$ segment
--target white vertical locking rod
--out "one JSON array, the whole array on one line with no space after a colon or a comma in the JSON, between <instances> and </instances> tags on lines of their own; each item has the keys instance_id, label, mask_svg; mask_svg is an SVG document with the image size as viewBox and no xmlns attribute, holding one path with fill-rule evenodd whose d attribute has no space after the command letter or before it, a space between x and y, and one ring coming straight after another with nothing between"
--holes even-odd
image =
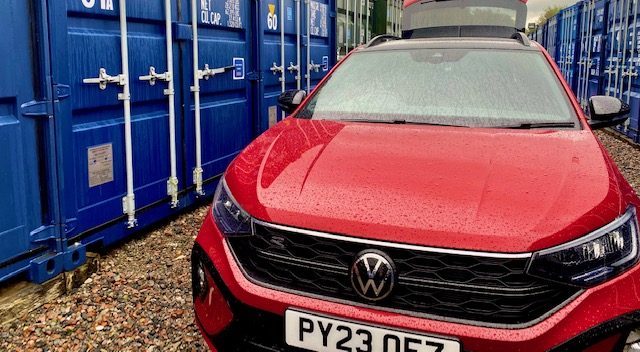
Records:
<instances>
[{"instance_id":1,"label":"white vertical locking rod","mask_svg":"<svg viewBox=\"0 0 640 352\"><path fill-rule=\"evenodd\" d=\"M578 69L579 67L578 74L578 90L576 94L579 98L581 95L581 89L584 79L584 68L585 62L584 57L585 59L586 38L584 34L586 31L585 12L584 8L580 10L580 21L581 25L579 29L578 35L580 39L580 43L581 43L579 56Z\"/></svg>"},{"instance_id":2,"label":"white vertical locking rod","mask_svg":"<svg viewBox=\"0 0 640 352\"><path fill-rule=\"evenodd\" d=\"M346 0L345 24L345 44L346 46L345 55L349 53L349 41L350 39L348 34L350 33L350 29L349 20L350 16L349 15L349 8L350 0Z\"/></svg>"},{"instance_id":3,"label":"white vertical locking rod","mask_svg":"<svg viewBox=\"0 0 640 352\"><path fill-rule=\"evenodd\" d=\"M595 2L592 0L586 5L589 6L587 33L588 31L587 40L587 59L585 63L585 78L583 87L582 92L583 96L582 97L583 107L586 108L587 107L588 93L588 89L591 72L592 61L591 58L591 47L593 39L593 24L595 20Z\"/></svg>"},{"instance_id":4,"label":"white vertical locking rod","mask_svg":"<svg viewBox=\"0 0 640 352\"><path fill-rule=\"evenodd\" d=\"M366 0L366 40L364 40L368 43L371 39L370 28L370 17L369 0Z\"/></svg>"},{"instance_id":5,"label":"white vertical locking rod","mask_svg":"<svg viewBox=\"0 0 640 352\"><path fill-rule=\"evenodd\" d=\"M127 18L126 11L126 0L120 0L120 5L119 14L120 18L121 48L122 74L126 82L123 86L123 91L118 98L123 101L124 108L125 136L125 151L126 167L127 189L127 194L123 199L123 212L127 214L128 219L127 224L130 229L137 225L134 189L132 143L132 130L130 92L129 75L128 50Z\"/></svg>"},{"instance_id":6,"label":"white vertical locking rod","mask_svg":"<svg viewBox=\"0 0 640 352\"><path fill-rule=\"evenodd\" d=\"M301 69L300 71L301 63L301 14L300 16L301 7L300 0L295 0L296 6L296 63L297 67L296 76L296 86L297 90L301 90Z\"/></svg>"},{"instance_id":7,"label":"white vertical locking rod","mask_svg":"<svg viewBox=\"0 0 640 352\"><path fill-rule=\"evenodd\" d=\"M622 55L622 70L620 75L619 84L619 98L622 99L624 94L623 87L624 89L624 82L626 74L626 69L627 65L626 64L628 43L629 23L629 19L630 15L629 13L630 5L628 1L624 1L626 9L624 13L625 13L624 31L623 39L624 41ZM622 17L621 19L621 25L622 23Z\"/></svg>"},{"instance_id":8,"label":"white vertical locking rod","mask_svg":"<svg viewBox=\"0 0 640 352\"><path fill-rule=\"evenodd\" d=\"M639 0L635 0L633 25L634 25L632 42L631 55L628 73L628 85L627 89L629 93L628 93L626 101L629 105L631 96L632 80L639 75L635 69L636 65L637 43L637 33L638 27L637 18L639 8L638 6Z\"/></svg>"},{"instance_id":9,"label":"white vertical locking rod","mask_svg":"<svg viewBox=\"0 0 640 352\"><path fill-rule=\"evenodd\" d=\"M363 40L363 29L362 16L363 10L362 8L363 2L362 0L358 0L358 4L359 12L358 20L360 28L359 37L358 42L359 40L359 44L362 44Z\"/></svg>"},{"instance_id":10,"label":"white vertical locking rod","mask_svg":"<svg viewBox=\"0 0 640 352\"><path fill-rule=\"evenodd\" d=\"M201 133L200 95L199 60L198 62L199 50L198 39L197 0L192 0L191 5L193 45L193 69L194 81L191 90L194 94L195 131L196 157L196 164L193 173L193 181L196 187L196 193L199 195L204 195L203 185L203 181Z\"/></svg>"},{"instance_id":11,"label":"white vertical locking rod","mask_svg":"<svg viewBox=\"0 0 640 352\"><path fill-rule=\"evenodd\" d=\"M167 76L168 86L164 94L168 96L169 112L170 155L170 161L171 175L167 183L167 193L171 198L171 207L174 208L178 206L178 187L179 181L177 177L176 144L175 109L175 94L173 76L173 49L172 26L172 17L171 0L165 0L165 28L166 32Z\"/></svg>"},{"instance_id":12,"label":"white vertical locking rod","mask_svg":"<svg viewBox=\"0 0 640 352\"><path fill-rule=\"evenodd\" d=\"M305 0L306 8L306 26L307 42L306 51L307 55L306 60L306 89L308 95L310 93L311 81L311 44L310 19L310 0ZM355 47L355 40L354 42L354 49Z\"/></svg>"},{"instance_id":13,"label":"white vertical locking rod","mask_svg":"<svg viewBox=\"0 0 640 352\"><path fill-rule=\"evenodd\" d=\"M286 77L284 67L285 69L285 38L284 25L285 21L284 14L284 0L280 0L280 9L279 14L280 18L278 22L280 29L280 53L281 65L280 65L283 69L281 72L281 90L283 93L286 89ZM283 114L284 117L284 111Z\"/></svg>"},{"instance_id":14,"label":"white vertical locking rod","mask_svg":"<svg viewBox=\"0 0 640 352\"><path fill-rule=\"evenodd\" d=\"M400 36L401 34L401 25L400 20L401 22L402 5L402 1L398 1L398 8L396 14L396 26L397 34L395 35Z\"/></svg>"},{"instance_id":15,"label":"white vertical locking rod","mask_svg":"<svg viewBox=\"0 0 640 352\"><path fill-rule=\"evenodd\" d=\"M357 13L357 6L356 4L358 0L354 0L354 6L353 21L354 25L353 38L353 48L355 49L357 46L357 41L356 43L357 37L357 21L356 17Z\"/></svg>"},{"instance_id":16,"label":"white vertical locking rod","mask_svg":"<svg viewBox=\"0 0 640 352\"><path fill-rule=\"evenodd\" d=\"M612 40L611 45L610 52L608 60L608 66L607 71L608 77L606 93L607 96L611 95L611 85L613 72L613 68L614 64L613 61L614 47L613 40L615 40L615 25L617 14L617 0L613 1L611 6L613 9L613 20L612 25L610 30L611 40Z\"/></svg>"},{"instance_id":17,"label":"white vertical locking rod","mask_svg":"<svg viewBox=\"0 0 640 352\"><path fill-rule=\"evenodd\" d=\"M622 29L623 20L624 12L623 14L624 9L623 8L625 0L619 0L619 24L617 28L617 32L616 39L618 39L616 45L616 55L615 57L616 61L615 78L613 86L614 96L617 97L618 95L618 84L620 77L620 62L622 41L623 27ZM615 22L613 25L615 26Z\"/></svg>"}]
</instances>

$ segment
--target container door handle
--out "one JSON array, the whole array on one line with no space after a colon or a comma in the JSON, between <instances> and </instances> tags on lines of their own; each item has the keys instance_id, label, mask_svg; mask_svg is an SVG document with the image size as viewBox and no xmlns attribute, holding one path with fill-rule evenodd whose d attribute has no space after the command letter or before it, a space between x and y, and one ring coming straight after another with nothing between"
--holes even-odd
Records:
<instances>
[{"instance_id":1,"label":"container door handle","mask_svg":"<svg viewBox=\"0 0 640 352\"><path fill-rule=\"evenodd\" d=\"M107 73L105 68L100 68L99 72L99 76L96 78L91 78L83 79L83 83L88 84L98 84L101 90L105 90L108 84L116 84L120 86L124 86L127 85L127 76L123 74L115 75L117 76L112 76Z\"/></svg>"},{"instance_id":2,"label":"container door handle","mask_svg":"<svg viewBox=\"0 0 640 352\"><path fill-rule=\"evenodd\" d=\"M218 74L220 74L231 71L236 67L234 66L228 66L217 68L210 68L208 64L205 64L203 70L199 70L197 71L198 77L200 80L205 79L203 80L208 80Z\"/></svg>"},{"instance_id":3,"label":"container door handle","mask_svg":"<svg viewBox=\"0 0 640 352\"><path fill-rule=\"evenodd\" d=\"M169 82L172 80L171 73L167 72L160 74L157 73L155 68L154 66L150 66L148 75L142 76L139 77L139 80L144 81L148 81L149 85L154 86L158 80L160 81Z\"/></svg>"}]
</instances>

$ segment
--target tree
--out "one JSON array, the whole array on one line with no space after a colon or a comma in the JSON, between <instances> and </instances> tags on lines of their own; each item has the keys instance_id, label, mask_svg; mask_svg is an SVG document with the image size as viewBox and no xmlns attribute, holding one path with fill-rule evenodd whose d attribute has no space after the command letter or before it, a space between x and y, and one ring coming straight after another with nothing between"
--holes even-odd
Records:
<instances>
[{"instance_id":1,"label":"tree","mask_svg":"<svg viewBox=\"0 0 640 352\"><path fill-rule=\"evenodd\" d=\"M536 22L538 26L541 26L545 24L548 20L554 16L559 13L559 11L563 9L561 6L551 6L546 8L544 13L538 18Z\"/></svg>"}]
</instances>

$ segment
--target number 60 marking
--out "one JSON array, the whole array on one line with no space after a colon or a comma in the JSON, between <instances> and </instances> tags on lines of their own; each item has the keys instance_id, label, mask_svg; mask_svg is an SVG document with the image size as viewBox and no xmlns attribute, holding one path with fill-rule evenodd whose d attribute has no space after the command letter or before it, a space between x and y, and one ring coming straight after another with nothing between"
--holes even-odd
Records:
<instances>
[{"instance_id":1,"label":"number 60 marking","mask_svg":"<svg viewBox=\"0 0 640 352\"><path fill-rule=\"evenodd\" d=\"M272 30L276 30L278 27L278 19L276 14L273 14L269 13L267 17L267 25L268 29Z\"/></svg>"}]
</instances>

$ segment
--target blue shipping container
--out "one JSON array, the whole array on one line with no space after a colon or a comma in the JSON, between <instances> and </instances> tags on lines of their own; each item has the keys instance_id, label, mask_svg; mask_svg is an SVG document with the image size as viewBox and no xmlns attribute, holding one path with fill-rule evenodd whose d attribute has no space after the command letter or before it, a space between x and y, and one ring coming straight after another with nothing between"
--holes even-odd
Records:
<instances>
[{"instance_id":1,"label":"blue shipping container","mask_svg":"<svg viewBox=\"0 0 640 352\"><path fill-rule=\"evenodd\" d=\"M7 196L0 206L0 241L0 282L24 273L33 281L42 282L83 263L87 246L112 244L209 197L228 163L256 136L283 117L275 102L282 89L312 89L336 63L336 0L258 0L169 0L53 0L36 0L29 6L26 1L9 0L8 11L0 12L3 34L0 38L0 50L11 53L0 58L0 143L8 147L0 149L0 185Z\"/></svg>"}]
</instances>

